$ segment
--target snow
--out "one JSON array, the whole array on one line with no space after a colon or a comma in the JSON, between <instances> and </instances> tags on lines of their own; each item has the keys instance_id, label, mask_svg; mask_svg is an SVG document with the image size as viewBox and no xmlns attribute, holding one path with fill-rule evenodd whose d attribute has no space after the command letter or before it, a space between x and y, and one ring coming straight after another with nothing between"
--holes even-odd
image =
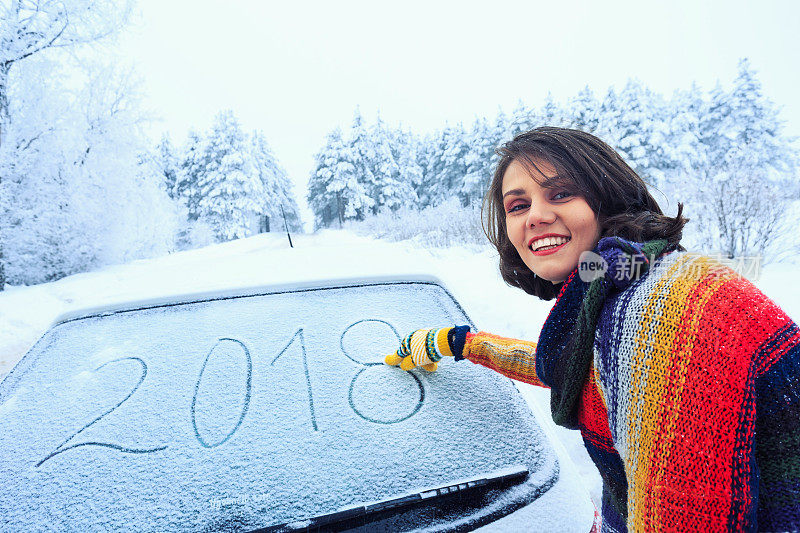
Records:
<instances>
[{"instance_id":1,"label":"snow","mask_svg":"<svg viewBox=\"0 0 800 533\"><path fill-rule=\"evenodd\" d=\"M423 326L470 323L463 311L442 289L429 283L387 283L318 290L302 290L144 309L69 320L51 329L0 385L0 405L5 427L0 437L0 473L6 482L0 502L6 528L65 521L84 529L120 529L131 522L152 530L216 526L259 527L319 514L453 480L483 475L522 463L531 471L529 479L459 520L468 523L535 500L558 480L558 461L511 381L474 364L446 364L435 373L408 374L382 364L382 356L397 347L401 333ZM353 463L368 455L375 462L353 469ZM408 442L428 442L429 446L404 446ZM309 495L300 501L292 496L298 493ZM419 516L427 527L431 517Z\"/></svg>"},{"instance_id":2,"label":"snow","mask_svg":"<svg viewBox=\"0 0 800 533\"><path fill-rule=\"evenodd\" d=\"M356 236L348 232L325 230L312 235L293 235L295 249L289 249L285 235L267 234L154 259L107 268L95 272L71 276L55 282L28 287L13 287L0 294L0 372L7 373L60 314L86 308L144 299L164 299L179 294L229 291L233 288L270 284L312 284L322 278L351 278L355 276L395 276L400 273L441 278L481 330L535 340L552 304L540 301L505 285L497 272L497 259L493 251L455 248L434 250L420 249L407 243L389 243ZM569 453L594 500L599 506L600 480L582 445L579 434L553 425L549 415L549 392L518 382L519 388L544 432L554 437L553 448ZM792 281L799 270L793 263L767 264L755 284L796 320L800 317L800 286ZM128 391L135 383L137 363L125 361L104 370L125 374ZM123 351L103 353L98 351L81 379L90 381L93 369L104 361L125 356ZM235 421L237 411L232 409L217 433L208 437L224 435ZM571 500L569 491L560 491L558 484L542 498ZM19 409L21 404L14 396L0 404L0 412ZM378 417L387 416L386 406L376 405L372 413ZM196 379L203 360L196 360L191 385ZM114 415L123 414L124 406L98 424L110 423ZM564 468L574 472L575 466L561 460L562 480ZM254 380L251 403L253 410L258 402ZM142 435L141 446L157 445L158 441L149 441ZM21 387L14 393L20 397L32 394ZM194 390L180 392L190 403ZM297 330L285 331L284 345ZM452 363L446 360L439 371L449 371ZM63 458L83 452L79 449L63 453ZM312 331L314 319L301 324ZM445 453L443 448L431 454L439 458ZM146 388L147 380L128 403ZM360 379L378 378L365 372ZM183 415L188 416L189 405L183 405ZM75 420L76 429L87 421ZM275 363L279 368L288 353ZM342 358L339 364L356 365ZM296 339L290 350L299 350ZM189 425L189 437L196 440Z\"/></svg>"}]
</instances>

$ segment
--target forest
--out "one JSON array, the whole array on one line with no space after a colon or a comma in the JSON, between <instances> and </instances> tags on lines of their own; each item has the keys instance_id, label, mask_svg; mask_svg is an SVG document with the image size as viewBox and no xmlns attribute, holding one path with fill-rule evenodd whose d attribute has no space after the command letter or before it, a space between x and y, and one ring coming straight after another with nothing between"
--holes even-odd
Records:
<instances>
[{"instance_id":1,"label":"forest","mask_svg":"<svg viewBox=\"0 0 800 533\"><path fill-rule=\"evenodd\" d=\"M376 119L369 124L357 107L349 129L333 128L316 153L305 192L294 188L307 177L289 176L261 130L245 131L235 113L222 107L208 131L189 130L177 143L166 133L158 141L148 137L147 128L155 118L144 106L140 80L135 68L117 60L112 43L130 23L134 1L12 0L0 6L0 286L36 284L103 267L245 237L266 231L303 231L301 211L305 199L313 215L313 229L345 227L379 236L413 238L427 231L426 245L448 246L464 244L465 228L471 243L480 243L480 204L497 160L496 148L516 134L541 125L571 127L593 133L617 149L650 186L665 211L674 213L678 202L686 204L685 214L693 221L687 238L694 247L732 258L759 254L768 262L794 256L800 249L791 223L798 220L798 153L794 140L784 135L779 107L765 96L755 69L743 58L732 82L705 90L695 84L666 97L632 78L621 88L611 87L598 92L587 86L571 97L530 104L522 101L510 112L499 108L494 117L475 117L471 124L451 123L431 132L417 132Z\"/></svg>"}]
</instances>

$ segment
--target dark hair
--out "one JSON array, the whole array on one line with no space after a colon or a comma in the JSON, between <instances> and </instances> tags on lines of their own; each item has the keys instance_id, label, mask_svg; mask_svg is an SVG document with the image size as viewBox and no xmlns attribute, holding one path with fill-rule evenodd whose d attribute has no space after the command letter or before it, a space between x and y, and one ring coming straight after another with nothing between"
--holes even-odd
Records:
<instances>
[{"instance_id":1,"label":"dark hair","mask_svg":"<svg viewBox=\"0 0 800 533\"><path fill-rule=\"evenodd\" d=\"M555 168L558 178L539 184L546 187L558 186L584 198L598 218L602 237L615 236L638 242L656 239L668 239L668 250L686 250L679 244L684 226L689 220L682 216L683 205L679 203L676 217L665 216L642 179L622 158L615 150L593 135L577 130L553 127L540 127L518 135L498 148L497 152L500 157L492 181L483 201L482 216L484 231L500 255L500 272L506 283L545 300L555 298L561 286L536 276L524 263L508 237L502 195L502 180L510 163L517 160L528 168L537 168L536 161L547 162Z\"/></svg>"}]
</instances>

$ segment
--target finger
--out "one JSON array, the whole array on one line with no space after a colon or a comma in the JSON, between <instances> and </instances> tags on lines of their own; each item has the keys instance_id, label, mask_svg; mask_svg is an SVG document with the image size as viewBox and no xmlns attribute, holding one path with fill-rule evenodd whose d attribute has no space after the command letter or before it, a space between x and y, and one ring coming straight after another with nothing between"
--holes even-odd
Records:
<instances>
[{"instance_id":1,"label":"finger","mask_svg":"<svg viewBox=\"0 0 800 533\"><path fill-rule=\"evenodd\" d=\"M402 362L400 363L400 367L402 370L409 371L413 369L417 366L413 360L414 359L410 356L403 358Z\"/></svg>"},{"instance_id":2,"label":"finger","mask_svg":"<svg viewBox=\"0 0 800 533\"><path fill-rule=\"evenodd\" d=\"M398 366L396 365L400 364L403 359L403 357L396 352L395 353L387 355L384 360L385 364L393 366Z\"/></svg>"},{"instance_id":3,"label":"finger","mask_svg":"<svg viewBox=\"0 0 800 533\"><path fill-rule=\"evenodd\" d=\"M420 366L427 371L431 372L436 371L438 367L438 363L436 362Z\"/></svg>"}]
</instances>

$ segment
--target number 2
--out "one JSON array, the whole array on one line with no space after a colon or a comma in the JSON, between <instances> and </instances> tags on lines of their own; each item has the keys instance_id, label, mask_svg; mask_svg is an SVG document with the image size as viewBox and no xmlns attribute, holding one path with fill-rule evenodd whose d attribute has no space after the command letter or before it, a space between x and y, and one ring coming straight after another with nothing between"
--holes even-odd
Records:
<instances>
[{"instance_id":1,"label":"number 2","mask_svg":"<svg viewBox=\"0 0 800 533\"><path fill-rule=\"evenodd\" d=\"M114 444L98 442L84 442L64 447L69 441L88 428L96 423L119 407L132 396L143 382L147 374L147 365L143 360L137 357L126 357L106 362L92 371L97 372L107 365L124 361L135 361L141 365L141 375L139 380L127 395L118 403L110 409L103 413L74 433L63 442L51 453L34 466L40 467L43 463L52 458L71 449L86 446L97 446L111 448L121 452L138 454L155 452L163 450L168 446L164 446L153 448L132 448Z\"/></svg>"}]
</instances>

